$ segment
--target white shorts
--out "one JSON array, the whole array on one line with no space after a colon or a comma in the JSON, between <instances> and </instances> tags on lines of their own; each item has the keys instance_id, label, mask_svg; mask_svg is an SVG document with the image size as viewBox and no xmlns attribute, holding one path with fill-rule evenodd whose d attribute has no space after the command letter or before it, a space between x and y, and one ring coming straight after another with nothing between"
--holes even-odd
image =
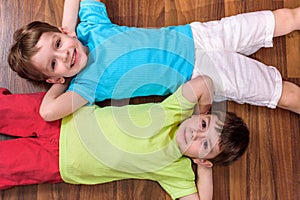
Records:
<instances>
[{"instance_id":1,"label":"white shorts","mask_svg":"<svg viewBox=\"0 0 300 200\"><path fill-rule=\"evenodd\" d=\"M271 108L275 108L280 98L282 91L282 78L279 71L275 68L264 64L246 56L258 51L261 47L273 47L272 41L275 23L273 15L271 11L261 11L259 12L247 13L225 18L218 21L213 21L204 23L196 22L191 23L192 32L195 44L195 65L192 78L201 75L209 75L213 80L215 89L214 94L215 101L232 100L239 103L248 103L253 105L266 106Z\"/></svg>"}]
</instances>

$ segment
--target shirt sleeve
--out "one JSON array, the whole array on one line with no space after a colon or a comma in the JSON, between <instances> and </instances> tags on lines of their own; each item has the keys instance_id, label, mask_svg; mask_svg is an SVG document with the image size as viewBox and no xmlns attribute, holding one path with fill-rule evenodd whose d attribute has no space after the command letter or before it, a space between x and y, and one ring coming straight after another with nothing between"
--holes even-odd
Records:
<instances>
[{"instance_id":1,"label":"shirt sleeve","mask_svg":"<svg viewBox=\"0 0 300 200\"><path fill-rule=\"evenodd\" d=\"M173 199L177 199L181 197L187 196L192 194L197 193L197 189L195 181L195 176L194 172L192 168L192 164L190 159L186 157L182 157L171 165L165 168L164 171L168 173L168 172L172 174L171 176L160 176L163 177L158 182L171 197Z\"/></svg>"},{"instance_id":2,"label":"shirt sleeve","mask_svg":"<svg viewBox=\"0 0 300 200\"><path fill-rule=\"evenodd\" d=\"M191 116L194 110L194 106L197 104L195 102L191 102L189 101L183 96L182 91L182 86L180 86L174 93L164 100L161 104L168 113L169 116L173 116L168 118L169 121L167 122L168 126L169 124L180 123Z\"/></svg>"},{"instance_id":3,"label":"shirt sleeve","mask_svg":"<svg viewBox=\"0 0 300 200\"><path fill-rule=\"evenodd\" d=\"M111 23L110 19L108 17L106 9L106 6L101 2L90 0L85 0L87 1L82 1L80 4L80 8L79 13L80 23L88 22L90 24L102 24Z\"/></svg>"},{"instance_id":4,"label":"shirt sleeve","mask_svg":"<svg viewBox=\"0 0 300 200\"><path fill-rule=\"evenodd\" d=\"M77 76L72 79L68 88L67 91L72 91L78 94L86 100L88 101L88 104L86 105L91 105L95 102L96 96L96 91L97 83L94 82L90 79L84 77L90 77L88 76L89 75L85 76L86 74L84 73L78 74L84 76L80 78Z\"/></svg>"}]
</instances>

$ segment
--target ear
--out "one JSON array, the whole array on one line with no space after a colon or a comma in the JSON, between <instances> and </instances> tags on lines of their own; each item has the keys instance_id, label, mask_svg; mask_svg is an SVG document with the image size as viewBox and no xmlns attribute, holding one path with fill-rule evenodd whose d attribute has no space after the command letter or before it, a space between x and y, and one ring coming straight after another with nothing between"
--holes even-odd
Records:
<instances>
[{"instance_id":1,"label":"ear","mask_svg":"<svg viewBox=\"0 0 300 200\"><path fill-rule=\"evenodd\" d=\"M77 36L75 31L71 31L66 28L62 27L57 28L63 33L71 37L76 38L77 38Z\"/></svg>"},{"instance_id":2,"label":"ear","mask_svg":"<svg viewBox=\"0 0 300 200\"><path fill-rule=\"evenodd\" d=\"M60 83L61 84L65 83L65 78L61 77L52 77L50 78L49 78L45 81L48 83L57 84L55 83Z\"/></svg>"},{"instance_id":3,"label":"ear","mask_svg":"<svg viewBox=\"0 0 300 200\"><path fill-rule=\"evenodd\" d=\"M213 167L213 163L209 161L204 159L194 158L193 161L195 164L203 166L209 168Z\"/></svg>"}]
</instances>

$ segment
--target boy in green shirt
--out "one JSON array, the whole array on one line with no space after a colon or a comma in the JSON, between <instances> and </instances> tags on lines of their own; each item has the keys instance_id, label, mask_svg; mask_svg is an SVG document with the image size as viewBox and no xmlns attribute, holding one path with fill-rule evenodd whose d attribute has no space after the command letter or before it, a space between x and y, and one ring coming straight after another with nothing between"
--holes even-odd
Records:
<instances>
[{"instance_id":1,"label":"boy in green shirt","mask_svg":"<svg viewBox=\"0 0 300 200\"><path fill-rule=\"evenodd\" d=\"M17 185L35 184L46 182L65 182L73 184L96 184L130 178L156 180L170 195L174 199L211 199L213 194L212 169L212 164L229 164L238 158L244 153L249 141L249 132L244 122L233 113L216 112L212 114L205 114L193 115L194 106L198 103L199 113L207 113L212 101L212 91L213 85L211 79L205 76L200 76L184 84L172 95L160 103L151 103L147 104L100 108L96 106L86 106L60 121L49 123L42 120L38 113L39 104L43 96L42 93L31 95L11 95L3 93L0 111L4 119L0 125L0 132L20 137L21 138L0 142L0 153L3 157L0 161L0 190ZM23 106L24 114L15 102L25 102L35 98L35 100ZM197 164L197 183L195 183L195 176L191 164L191 160ZM23 129L18 129L19 125Z\"/></svg>"}]
</instances>

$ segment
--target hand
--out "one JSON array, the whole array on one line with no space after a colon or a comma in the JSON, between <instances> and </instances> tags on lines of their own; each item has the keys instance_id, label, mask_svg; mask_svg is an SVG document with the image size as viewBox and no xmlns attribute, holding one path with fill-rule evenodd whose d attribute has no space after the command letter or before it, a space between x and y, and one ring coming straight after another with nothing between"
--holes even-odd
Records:
<instances>
[{"instance_id":1,"label":"hand","mask_svg":"<svg viewBox=\"0 0 300 200\"><path fill-rule=\"evenodd\" d=\"M59 27L58 29L63 33L71 37L76 38L77 38L76 32L74 31L68 30L67 27Z\"/></svg>"},{"instance_id":2,"label":"hand","mask_svg":"<svg viewBox=\"0 0 300 200\"><path fill-rule=\"evenodd\" d=\"M213 196L213 180L212 169L212 165L207 165L203 163L204 164L197 164L197 183L198 193L201 200L211 200Z\"/></svg>"}]
</instances>

